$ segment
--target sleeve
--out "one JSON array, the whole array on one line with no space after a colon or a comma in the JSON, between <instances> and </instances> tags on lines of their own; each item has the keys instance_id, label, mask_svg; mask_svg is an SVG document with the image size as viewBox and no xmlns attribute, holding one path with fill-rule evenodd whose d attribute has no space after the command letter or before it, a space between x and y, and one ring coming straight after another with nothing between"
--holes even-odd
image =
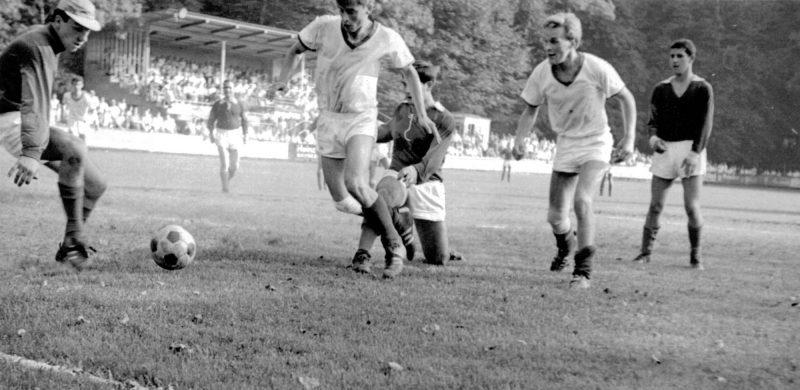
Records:
<instances>
[{"instance_id":1,"label":"sleeve","mask_svg":"<svg viewBox=\"0 0 800 390\"><path fill-rule=\"evenodd\" d=\"M603 90L606 97L611 97L621 92L625 88L625 84L613 66L605 60L599 59L600 67L599 78L600 88Z\"/></svg>"},{"instance_id":2,"label":"sleeve","mask_svg":"<svg viewBox=\"0 0 800 390\"><path fill-rule=\"evenodd\" d=\"M404 104L401 104L396 107L392 117L389 122L388 122L383 125L379 126L378 130L378 134L376 138L376 142L381 143L389 142L393 140L392 130L398 123L397 119L401 113L402 108Z\"/></svg>"},{"instance_id":3,"label":"sleeve","mask_svg":"<svg viewBox=\"0 0 800 390\"><path fill-rule=\"evenodd\" d=\"M42 68L35 65L35 49L20 45L21 52L17 57L20 61L20 69L22 85L20 110L21 114L21 137L22 151L20 155L39 160L49 141L49 106L50 98L43 83L45 75L41 74Z\"/></svg>"},{"instance_id":4,"label":"sleeve","mask_svg":"<svg viewBox=\"0 0 800 390\"><path fill-rule=\"evenodd\" d=\"M442 140L439 144L433 139L427 152L420 163L412 165L418 170L418 183L423 183L428 181L433 174L440 171L442 167L449 147L452 142L452 136L455 127L455 123L454 119L450 113L448 112L442 114L436 124L438 130L441 136Z\"/></svg>"},{"instance_id":5,"label":"sleeve","mask_svg":"<svg viewBox=\"0 0 800 390\"><path fill-rule=\"evenodd\" d=\"M246 114L247 112L247 105L244 103L240 101L240 107L241 115L240 113L242 132L243 130L243 135L247 136L249 129L249 120Z\"/></svg>"},{"instance_id":6,"label":"sleeve","mask_svg":"<svg viewBox=\"0 0 800 390\"><path fill-rule=\"evenodd\" d=\"M693 142L692 151L699 153L703 151L707 146L712 130L713 125L714 105L714 98L713 89L709 83L704 82L704 93L702 94L701 99L705 99L705 102L699 102L705 104L699 105L703 110L702 114L703 123L701 132L696 137Z\"/></svg>"},{"instance_id":7,"label":"sleeve","mask_svg":"<svg viewBox=\"0 0 800 390\"><path fill-rule=\"evenodd\" d=\"M298 40L304 47L310 51L315 51L319 48L320 33L325 23L323 23L331 17L319 16L313 21L301 30L298 36Z\"/></svg>"},{"instance_id":8,"label":"sleeve","mask_svg":"<svg viewBox=\"0 0 800 390\"><path fill-rule=\"evenodd\" d=\"M389 53L390 59L390 64L392 68L397 69L404 68L413 64L415 60L404 40L398 33L393 30L389 30L389 44L391 49Z\"/></svg>"},{"instance_id":9,"label":"sleeve","mask_svg":"<svg viewBox=\"0 0 800 390\"><path fill-rule=\"evenodd\" d=\"M521 94L521 98L530 106L540 106L545 102L545 98L543 89L544 81L544 74L541 70L543 64L539 64L532 72L527 81Z\"/></svg>"},{"instance_id":10,"label":"sleeve","mask_svg":"<svg viewBox=\"0 0 800 390\"><path fill-rule=\"evenodd\" d=\"M647 123L648 134L648 138L658 135L658 97L658 86L656 86L653 91L650 101L650 117Z\"/></svg>"},{"instance_id":11,"label":"sleeve","mask_svg":"<svg viewBox=\"0 0 800 390\"><path fill-rule=\"evenodd\" d=\"M210 131L213 131L215 128L215 124L217 120L217 109L219 102L219 100L212 105L207 123L207 126Z\"/></svg>"}]
</instances>

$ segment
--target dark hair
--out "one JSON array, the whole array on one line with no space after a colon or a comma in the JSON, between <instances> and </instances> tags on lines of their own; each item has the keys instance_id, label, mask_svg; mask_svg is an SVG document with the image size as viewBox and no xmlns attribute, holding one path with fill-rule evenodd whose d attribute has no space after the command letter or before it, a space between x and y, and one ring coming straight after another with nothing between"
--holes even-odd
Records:
<instances>
[{"instance_id":1,"label":"dark hair","mask_svg":"<svg viewBox=\"0 0 800 390\"><path fill-rule=\"evenodd\" d=\"M694 58L696 55L696 48L694 44L691 40L683 38L684 39L679 39L672 43L669 49L684 49L690 58Z\"/></svg>"},{"instance_id":2,"label":"dark hair","mask_svg":"<svg viewBox=\"0 0 800 390\"><path fill-rule=\"evenodd\" d=\"M421 83L436 82L438 78L440 72L440 68L432 64L430 61L419 60L414 62L413 66L417 72Z\"/></svg>"},{"instance_id":3,"label":"dark hair","mask_svg":"<svg viewBox=\"0 0 800 390\"><path fill-rule=\"evenodd\" d=\"M46 17L45 23L51 23L55 22L55 19L57 16L61 18L64 23L68 23L71 19L66 13L64 10L56 8L47 18Z\"/></svg>"},{"instance_id":4,"label":"dark hair","mask_svg":"<svg viewBox=\"0 0 800 390\"><path fill-rule=\"evenodd\" d=\"M71 82L74 83L78 81L83 82L84 82L84 78L82 76L78 75L73 75L71 78Z\"/></svg>"}]
</instances>

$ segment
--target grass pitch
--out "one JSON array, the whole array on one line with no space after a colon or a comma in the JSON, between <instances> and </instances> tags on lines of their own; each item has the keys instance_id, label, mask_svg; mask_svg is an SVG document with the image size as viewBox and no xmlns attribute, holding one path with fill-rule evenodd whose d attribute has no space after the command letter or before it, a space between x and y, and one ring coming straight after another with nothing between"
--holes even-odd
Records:
<instances>
[{"instance_id":1,"label":"grass pitch","mask_svg":"<svg viewBox=\"0 0 800 390\"><path fill-rule=\"evenodd\" d=\"M613 197L596 197L599 251L590 291L568 290L569 270L559 274L548 272L555 242L545 221L549 175L513 175L511 183L500 182L500 172L445 171L451 244L468 258L443 268L411 262L394 282L379 279L380 261L375 276L357 275L347 268L357 245L360 219L335 211L327 193L316 190L315 163L245 160L229 195L220 193L217 158L93 150L93 157L109 179L109 189L87 225L94 246L101 252L94 269L77 274L55 265L53 258L62 235L64 219L52 172L43 172L36 184L18 189L7 178L0 186L0 299L0 352L47 363L81 369L86 373L120 382L132 380L150 388L201 389L620 389L795 389L800 386L799 283L800 191L705 186L702 197L705 218L704 253L706 272L688 269L688 240L680 183L671 190L652 264L634 265L649 197L649 182L615 181ZM193 233L199 247L195 263L181 271L162 271L149 256L150 232L167 223L177 223ZM85 379L0 362L0 388L28 389L109 388ZM0 167L9 168L14 160L0 153ZM382 249L375 245L372 258L382 259Z\"/></svg>"}]
</instances>

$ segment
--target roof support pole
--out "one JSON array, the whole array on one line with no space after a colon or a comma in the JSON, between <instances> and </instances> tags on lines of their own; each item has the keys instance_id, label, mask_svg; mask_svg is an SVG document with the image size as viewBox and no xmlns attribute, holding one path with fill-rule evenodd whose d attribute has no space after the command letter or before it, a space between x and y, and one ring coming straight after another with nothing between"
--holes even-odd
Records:
<instances>
[{"instance_id":1,"label":"roof support pole","mask_svg":"<svg viewBox=\"0 0 800 390\"><path fill-rule=\"evenodd\" d=\"M226 75L226 41L222 40L224 41L221 41L221 74L220 79L221 83L224 83ZM218 87L222 89L222 84Z\"/></svg>"}]
</instances>

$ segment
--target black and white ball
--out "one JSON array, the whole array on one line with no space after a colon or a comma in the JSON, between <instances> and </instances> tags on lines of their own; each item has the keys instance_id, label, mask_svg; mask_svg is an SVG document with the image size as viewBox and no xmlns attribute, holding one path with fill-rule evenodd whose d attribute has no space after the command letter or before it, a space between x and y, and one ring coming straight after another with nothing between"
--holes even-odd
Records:
<instances>
[{"instance_id":1,"label":"black and white ball","mask_svg":"<svg viewBox=\"0 0 800 390\"><path fill-rule=\"evenodd\" d=\"M169 270L179 270L191 264L195 257L197 248L195 241L191 234L183 228L177 225L168 225L157 230L154 234L150 243L150 247L153 259L160 267Z\"/></svg>"}]
</instances>

